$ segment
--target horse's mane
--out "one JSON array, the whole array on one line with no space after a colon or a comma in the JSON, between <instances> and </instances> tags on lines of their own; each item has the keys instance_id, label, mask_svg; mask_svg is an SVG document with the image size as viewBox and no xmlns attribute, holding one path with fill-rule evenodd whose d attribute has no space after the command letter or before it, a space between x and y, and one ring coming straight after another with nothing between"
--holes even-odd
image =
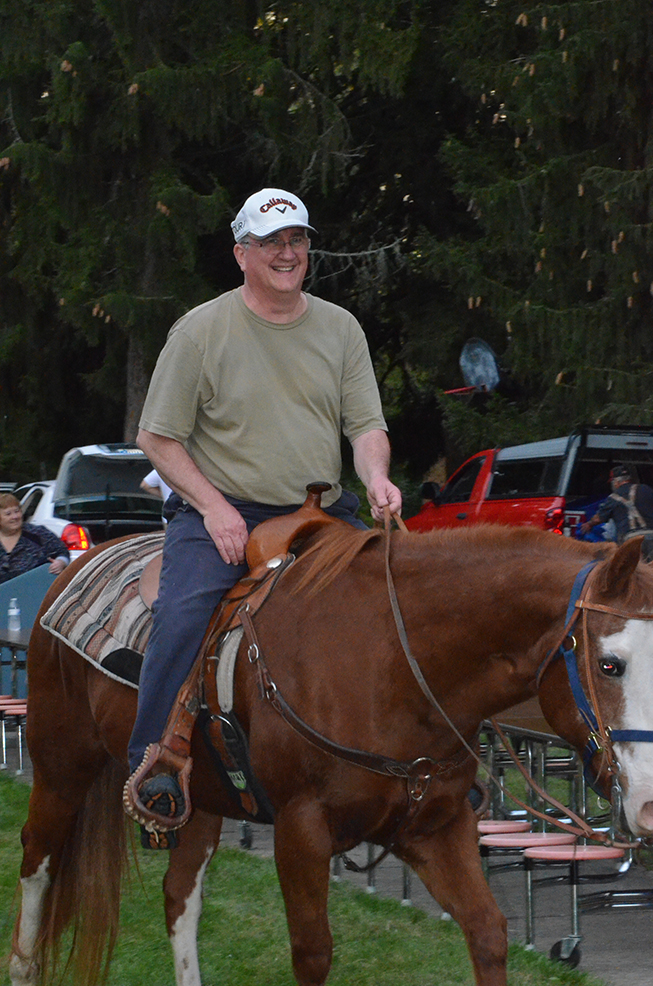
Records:
<instances>
[{"instance_id":1,"label":"horse's mane","mask_svg":"<svg viewBox=\"0 0 653 986\"><path fill-rule=\"evenodd\" d=\"M447 555L454 551L458 557L468 551L478 555L479 551L530 555L535 552L542 557L550 555L552 559L564 556L576 557L581 561L603 556L608 549L606 545L591 544L528 527L511 527L502 525L482 524L458 529L435 529L425 533L414 532L407 534L395 531L391 536L393 540L392 553L401 546L402 554L420 556ZM385 533L379 529L361 531L351 527L341 528L326 527L310 540L298 558L301 574L293 589L295 593L304 592L311 596L322 590L346 570L364 549L372 545L378 546Z\"/></svg>"},{"instance_id":2,"label":"horse's mane","mask_svg":"<svg viewBox=\"0 0 653 986\"><path fill-rule=\"evenodd\" d=\"M341 528L328 527L318 532L316 536L309 541L306 548L302 549L298 560L302 563L303 572L293 589L294 593L306 592L309 597L317 593L331 583L344 571L348 568L354 559L370 542L377 541L382 534L382 530L376 529L364 531L348 526Z\"/></svg>"}]
</instances>

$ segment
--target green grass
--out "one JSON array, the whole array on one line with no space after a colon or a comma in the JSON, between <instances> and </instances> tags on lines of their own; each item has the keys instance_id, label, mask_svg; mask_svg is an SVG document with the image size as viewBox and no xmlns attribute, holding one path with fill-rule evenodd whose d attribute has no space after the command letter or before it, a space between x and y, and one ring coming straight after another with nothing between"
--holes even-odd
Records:
<instances>
[{"instance_id":1,"label":"green grass","mask_svg":"<svg viewBox=\"0 0 653 986\"><path fill-rule=\"evenodd\" d=\"M416 909L402 907L398 902L372 897L344 882L332 885L329 912L335 943L333 967L328 986L453 986L472 986L474 981L464 940L456 924L440 922ZM204 911L200 928L200 958L205 986L294 986L283 905L273 862L234 848L220 849L206 877ZM161 884L168 854L139 854L140 881L135 871L124 895L121 918L121 932L110 974L109 986L174 986L173 966L163 920ZM8 952L14 916L13 897L21 859L20 829L26 816L29 787L10 778L0 777L0 954ZM510 947L509 986L599 986L597 979L554 963L515 944ZM10 982L5 967L0 972L0 984Z\"/></svg>"}]
</instances>

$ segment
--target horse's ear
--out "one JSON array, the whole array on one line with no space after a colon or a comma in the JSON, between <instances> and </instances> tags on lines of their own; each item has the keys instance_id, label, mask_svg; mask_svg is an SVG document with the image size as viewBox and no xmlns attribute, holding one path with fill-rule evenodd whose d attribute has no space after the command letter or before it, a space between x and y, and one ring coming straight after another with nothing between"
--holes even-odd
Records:
<instances>
[{"instance_id":1,"label":"horse's ear","mask_svg":"<svg viewBox=\"0 0 653 986\"><path fill-rule=\"evenodd\" d=\"M624 542L615 552L606 564L605 568L601 571L600 586L601 591L617 596L623 594L626 590L630 580L640 560L643 537L634 537Z\"/></svg>"}]
</instances>

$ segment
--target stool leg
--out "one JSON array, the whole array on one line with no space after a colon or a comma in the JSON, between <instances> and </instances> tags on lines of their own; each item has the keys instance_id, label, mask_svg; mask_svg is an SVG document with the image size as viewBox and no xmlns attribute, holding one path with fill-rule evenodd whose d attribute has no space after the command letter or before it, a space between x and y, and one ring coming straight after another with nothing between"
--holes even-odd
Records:
<instances>
[{"instance_id":1,"label":"stool leg","mask_svg":"<svg viewBox=\"0 0 653 986\"><path fill-rule=\"evenodd\" d=\"M571 912L572 930L570 935L554 944L549 955L555 960L564 962L573 968L579 963L581 956L579 945L581 938L579 930L579 902L578 898L579 866L578 860L570 860L569 877L571 900Z\"/></svg>"},{"instance_id":2,"label":"stool leg","mask_svg":"<svg viewBox=\"0 0 653 986\"><path fill-rule=\"evenodd\" d=\"M506 808L506 795L504 786L505 778L505 768L502 763L502 744L497 733L493 733L492 746L492 754L490 764L490 771L492 776L497 777L501 785L492 784L492 801L491 805L493 817L504 817L503 813Z\"/></svg>"},{"instance_id":3,"label":"stool leg","mask_svg":"<svg viewBox=\"0 0 653 986\"><path fill-rule=\"evenodd\" d=\"M489 862L489 848L483 845L479 846L483 872L487 882L489 883L489 869L490 871Z\"/></svg>"},{"instance_id":4,"label":"stool leg","mask_svg":"<svg viewBox=\"0 0 653 986\"><path fill-rule=\"evenodd\" d=\"M531 774L540 787L545 788L546 784L546 748L545 744L534 744L531 755L532 763ZM533 791L531 806L545 813L547 805L542 797L536 796ZM544 820L540 820L536 830L540 831L544 831L546 827Z\"/></svg>"},{"instance_id":5,"label":"stool leg","mask_svg":"<svg viewBox=\"0 0 653 986\"><path fill-rule=\"evenodd\" d=\"M404 862L402 875L403 891L402 901L401 902L402 906L411 906L412 902L411 896L412 884L412 872L409 866Z\"/></svg>"},{"instance_id":6,"label":"stool leg","mask_svg":"<svg viewBox=\"0 0 653 986\"><path fill-rule=\"evenodd\" d=\"M376 873L375 868L372 868L368 871L366 891L368 894L372 894L376 893ZM375 850L373 844L367 842L367 853L368 865L373 862Z\"/></svg>"},{"instance_id":7,"label":"stool leg","mask_svg":"<svg viewBox=\"0 0 653 986\"><path fill-rule=\"evenodd\" d=\"M240 847L244 849L251 849L253 842L253 835L250 823L246 820L242 820L239 824L240 837L239 842Z\"/></svg>"},{"instance_id":8,"label":"stool leg","mask_svg":"<svg viewBox=\"0 0 653 986\"><path fill-rule=\"evenodd\" d=\"M526 857L524 861L526 897L526 948L530 950L534 949L534 910L533 887L533 877L534 861Z\"/></svg>"},{"instance_id":9,"label":"stool leg","mask_svg":"<svg viewBox=\"0 0 653 986\"><path fill-rule=\"evenodd\" d=\"M583 818L587 818L587 783L585 778L583 765L580 761L577 770L577 780L579 791L579 813Z\"/></svg>"},{"instance_id":10,"label":"stool leg","mask_svg":"<svg viewBox=\"0 0 653 986\"><path fill-rule=\"evenodd\" d=\"M18 769L16 772L17 775L23 775L23 748L22 744L23 736L23 726L22 721L18 716L16 720L17 726L17 732L18 754L19 762Z\"/></svg>"},{"instance_id":11,"label":"stool leg","mask_svg":"<svg viewBox=\"0 0 653 986\"><path fill-rule=\"evenodd\" d=\"M577 860L572 860L570 867L571 908L572 928L571 936L580 942L580 936L579 903L578 897L579 873L579 864Z\"/></svg>"}]
</instances>

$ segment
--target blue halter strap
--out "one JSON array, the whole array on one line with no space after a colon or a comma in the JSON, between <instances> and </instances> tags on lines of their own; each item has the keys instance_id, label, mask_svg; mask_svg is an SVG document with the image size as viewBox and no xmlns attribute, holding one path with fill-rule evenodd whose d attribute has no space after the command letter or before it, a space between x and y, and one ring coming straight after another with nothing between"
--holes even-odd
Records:
<instances>
[{"instance_id":1,"label":"blue halter strap","mask_svg":"<svg viewBox=\"0 0 653 986\"><path fill-rule=\"evenodd\" d=\"M565 647L565 643L571 636L567 635L560 646L559 652L564 658L571 690L581 715L591 731L583 755L585 777L591 787L593 779L589 774L590 763L595 753L602 750L600 728L596 715L584 691L580 677L575 649L575 640L571 647ZM568 626L572 623L577 603L589 574L598 562L594 561L585 566L575 578L566 615L565 625ZM608 728L607 732L612 742L653 742L653 731L636 729L616 730ZM633 615L634 620L638 617Z\"/></svg>"}]
</instances>

